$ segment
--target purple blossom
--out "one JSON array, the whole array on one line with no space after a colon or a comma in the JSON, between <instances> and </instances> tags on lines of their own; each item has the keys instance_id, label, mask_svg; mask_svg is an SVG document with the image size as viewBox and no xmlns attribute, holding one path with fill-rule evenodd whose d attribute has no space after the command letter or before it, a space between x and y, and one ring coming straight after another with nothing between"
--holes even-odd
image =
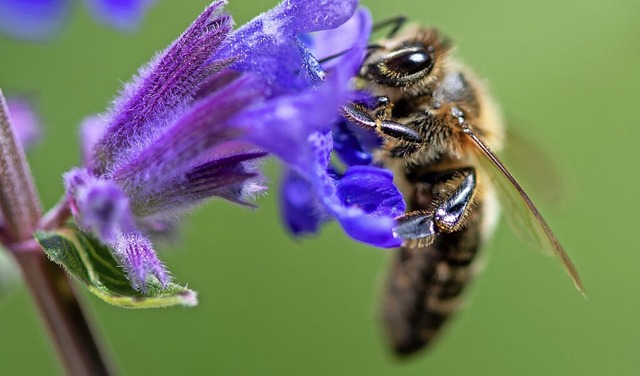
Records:
<instances>
[{"instance_id":1,"label":"purple blossom","mask_svg":"<svg viewBox=\"0 0 640 376\"><path fill-rule=\"evenodd\" d=\"M400 193L393 183L393 176L389 171L373 166L359 166L349 167L342 176L333 177L329 164L331 152L333 145L331 133L314 133L309 139L309 143L316 152L317 160L310 173L296 169L289 172L284 181L281 196L282 201L281 205L285 222L293 234L300 235L316 232L320 224L335 216L348 235L359 241L381 247L398 247L402 241L394 236L393 229L396 225L394 218L404 213L405 204ZM308 198L305 206L301 204L300 197Z\"/></svg>"},{"instance_id":2,"label":"purple blossom","mask_svg":"<svg viewBox=\"0 0 640 376\"><path fill-rule=\"evenodd\" d=\"M363 59L372 21L367 11L361 8L342 26L336 29L317 33L308 37L314 52L314 45L325 56L342 55L329 62L326 69L327 80L317 87L313 87L314 79L307 80L307 85L297 85L298 92L281 95L254 108L244 115L252 119L252 126L247 138L279 157L286 166L280 197L283 220L293 234L300 235L317 232L320 223L336 218L348 235L357 240L380 247L393 247L401 244L401 240L394 237L395 217L404 212L405 204L389 173L375 166L355 171L346 170L349 184L341 184L341 178L332 176L329 160L333 146L331 127L342 122L338 109L342 104L358 95L349 88L349 82L359 69ZM287 69L276 65L279 77ZM332 40L340 41L334 48L330 48Z\"/></svg>"},{"instance_id":3,"label":"purple blossom","mask_svg":"<svg viewBox=\"0 0 640 376\"><path fill-rule=\"evenodd\" d=\"M0 0L0 31L15 38L33 41L40 41L48 39L55 35L60 31L70 14L71 2L67 0ZM89 9L98 21L121 31L133 31L138 27L147 9L153 4L156 0L84 0Z\"/></svg>"},{"instance_id":4,"label":"purple blossom","mask_svg":"<svg viewBox=\"0 0 640 376\"><path fill-rule=\"evenodd\" d=\"M211 197L219 197L248 206L252 197L265 189L257 161L266 154L257 147L238 138L242 131L232 121L247 106L260 102L264 96L264 85L257 79L228 72L229 58L206 62L211 54L217 50L231 29L231 18L221 12L222 2L218 1L208 7L183 35L145 67L114 102L113 108L105 114L85 120L82 129L85 168L74 169L64 176L73 211L81 227L98 235L102 241L112 247L134 287L144 290L147 277L154 276L166 285L169 278L158 259L147 235L167 226L180 214Z\"/></svg>"},{"instance_id":5,"label":"purple blossom","mask_svg":"<svg viewBox=\"0 0 640 376\"><path fill-rule=\"evenodd\" d=\"M85 120L82 128L84 168L74 169L64 176L74 216L84 230L93 232L111 246L135 288L144 290L147 279L154 277L165 285L170 277L155 254L148 236L159 228L170 227L179 215L212 197L219 197L238 204L252 206L251 199L266 188L259 170L259 161L269 153L283 161L286 176L281 193L284 220L294 234L317 232L320 223L336 218L350 236L357 240L383 247L399 245L399 241L393 237L394 218L404 211L404 203L388 172L374 166L351 167L343 174L334 174L329 162L333 146L331 130L341 119L339 110L344 103L357 96L349 83L362 64L371 23L368 11L356 9L356 0L328 1L288 0L235 31L231 31L232 19L222 12L223 0L212 3L176 41L144 67L115 100L110 112ZM338 55L324 66L322 57ZM326 47L333 39L340 40L333 49ZM339 27L335 30L307 33Z\"/></svg>"}]
</instances>

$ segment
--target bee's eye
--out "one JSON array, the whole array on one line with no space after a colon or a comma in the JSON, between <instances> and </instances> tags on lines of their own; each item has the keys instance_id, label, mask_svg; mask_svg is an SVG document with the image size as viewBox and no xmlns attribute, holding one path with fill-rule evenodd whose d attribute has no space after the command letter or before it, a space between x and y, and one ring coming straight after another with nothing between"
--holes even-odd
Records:
<instances>
[{"instance_id":1,"label":"bee's eye","mask_svg":"<svg viewBox=\"0 0 640 376\"><path fill-rule=\"evenodd\" d=\"M412 49L403 51L389 58L385 59L382 63L388 70L398 75L407 76L426 71L432 67L432 58L427 52L421 49L416 50Z\"/></svg>"},{"instance_id":2,"label":"bee's eye","mask_svg":"<svg viewBox=\"0 0 640 376\"><path fill-rule=\"evenodd\" d=\"M391 86L404 86L409 85L424 77L430 73L434 63L432 55L422 47L407 47L394 52L367 66L367 75L378 83Z\"/></svg>"}]
</instances>

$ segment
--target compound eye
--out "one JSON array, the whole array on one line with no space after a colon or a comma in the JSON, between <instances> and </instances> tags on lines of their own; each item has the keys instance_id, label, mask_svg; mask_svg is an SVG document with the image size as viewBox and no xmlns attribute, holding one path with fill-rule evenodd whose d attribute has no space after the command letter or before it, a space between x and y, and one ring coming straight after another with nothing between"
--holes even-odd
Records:
<instances>
[{"instance_id":1,"label":"compound eye","mask_svg":"<svg viewBox=\"0 0 640 376\"><path fill-rule=\"evenodd\" d=\"M384 60L382 63L389 71L401 76L410 76L424 71L428 71L433 65L431 56L425 51L421 49L411 49L402 51Z\"/></svg>"},{"instance_id":2,"label":"compound eye","mask_svg":"<svg viewBox=\"0 0 640 376\"><path fill-rule=\"evenodd\" d=\"M378 83L391 86L406 86L414 83L429 74L434 65L433 56L422 47L407 47L392 53L372 64L368 65L368 76Z\"/></svg>"}]
</instances>

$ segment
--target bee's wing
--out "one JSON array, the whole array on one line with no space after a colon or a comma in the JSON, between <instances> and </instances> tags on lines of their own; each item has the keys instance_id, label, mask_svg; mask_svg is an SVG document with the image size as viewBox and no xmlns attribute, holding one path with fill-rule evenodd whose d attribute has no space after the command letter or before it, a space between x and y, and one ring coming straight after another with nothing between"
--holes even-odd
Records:
<instances>
[{"instance_id":1,"label":"bee's wing","mask_svg":"<svg viewBox=\"0 0 640 376\"><path fill-rule=\"evenodd\" d=\"M555 205L562 201L566 197L566 193L563 179L554 162L546 152L537 144L516 128L511 126L506 128L506 138L508 141L501 152L503 159L509 166L510 170L519 176L519 180L532 192L536 193L535 198L545 206L550 206Z\"/></svg>"},{"instance_id":2,"label":"bee's wing","mask_svg":"<svg viewBox=\"0 0 640 376\"><path fill-rule=\"evenodd\" d=\"M558 258L573 281L577 289L584 294L584 288L577 271L568 256L550 228L538 210L524 190L489 147L469 128L465 126L463 130L473 141L477 147L477 156L482 167L492 178L502 202L507 206L505 213L515 231L523 238L537 249L553 254Z\"/></svg>"}]
</instances>

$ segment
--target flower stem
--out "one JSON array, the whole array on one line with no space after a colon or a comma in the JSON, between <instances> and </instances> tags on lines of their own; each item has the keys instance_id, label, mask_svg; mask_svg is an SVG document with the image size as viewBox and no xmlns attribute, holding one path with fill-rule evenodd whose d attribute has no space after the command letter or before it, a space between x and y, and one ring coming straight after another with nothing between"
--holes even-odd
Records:
<instances>
[{"instance_id":1,"label":"flower stem","mask_svg":"<svg viewBox=\"0 0 640 376\"><path fill-rule=\"evenodd\" d=\"M42 212L40 204L22 146L16 136L10 121L8 110L4 97L0 90L0 207L8 234L16 241L30 239Z\"/></svg>"},{"instance_id":2,"label":"flower stem","mask_svg":"<svg viewBox=\"0 0 640 376\"><path fill-rule=\"evenodd\" d=\"M70 278L63 269L48 260L43 252L21 252L13 253L22 270L23 277L45 323L59 358L63 365L67 375L113 375L112 367L107 362L104 352L92 333L91 326L86 317L76 294L70 282Z\"/></svg>"},{"instance_id":3,"label":"flower stem","mask_svg":"<svg viewBox=\"0 0 640 376\"><path fill-rule=\"evenodd\" d=\"M3 224L1 242L12 253L22 270L23 277L41 315L59 357L68 375L109 375L113 374L84 313L77 294L73 289L70 279L60 267L49 261L37 243L30 241L42 215L42 209L22 146L17 138L11 123L5 100L0 90L0 211L2 215ZM56 223L56 219L62 222L67 215L64 206L55 211L56 215L47 218L46 223Z\"/></svg>"}]
</instances>

